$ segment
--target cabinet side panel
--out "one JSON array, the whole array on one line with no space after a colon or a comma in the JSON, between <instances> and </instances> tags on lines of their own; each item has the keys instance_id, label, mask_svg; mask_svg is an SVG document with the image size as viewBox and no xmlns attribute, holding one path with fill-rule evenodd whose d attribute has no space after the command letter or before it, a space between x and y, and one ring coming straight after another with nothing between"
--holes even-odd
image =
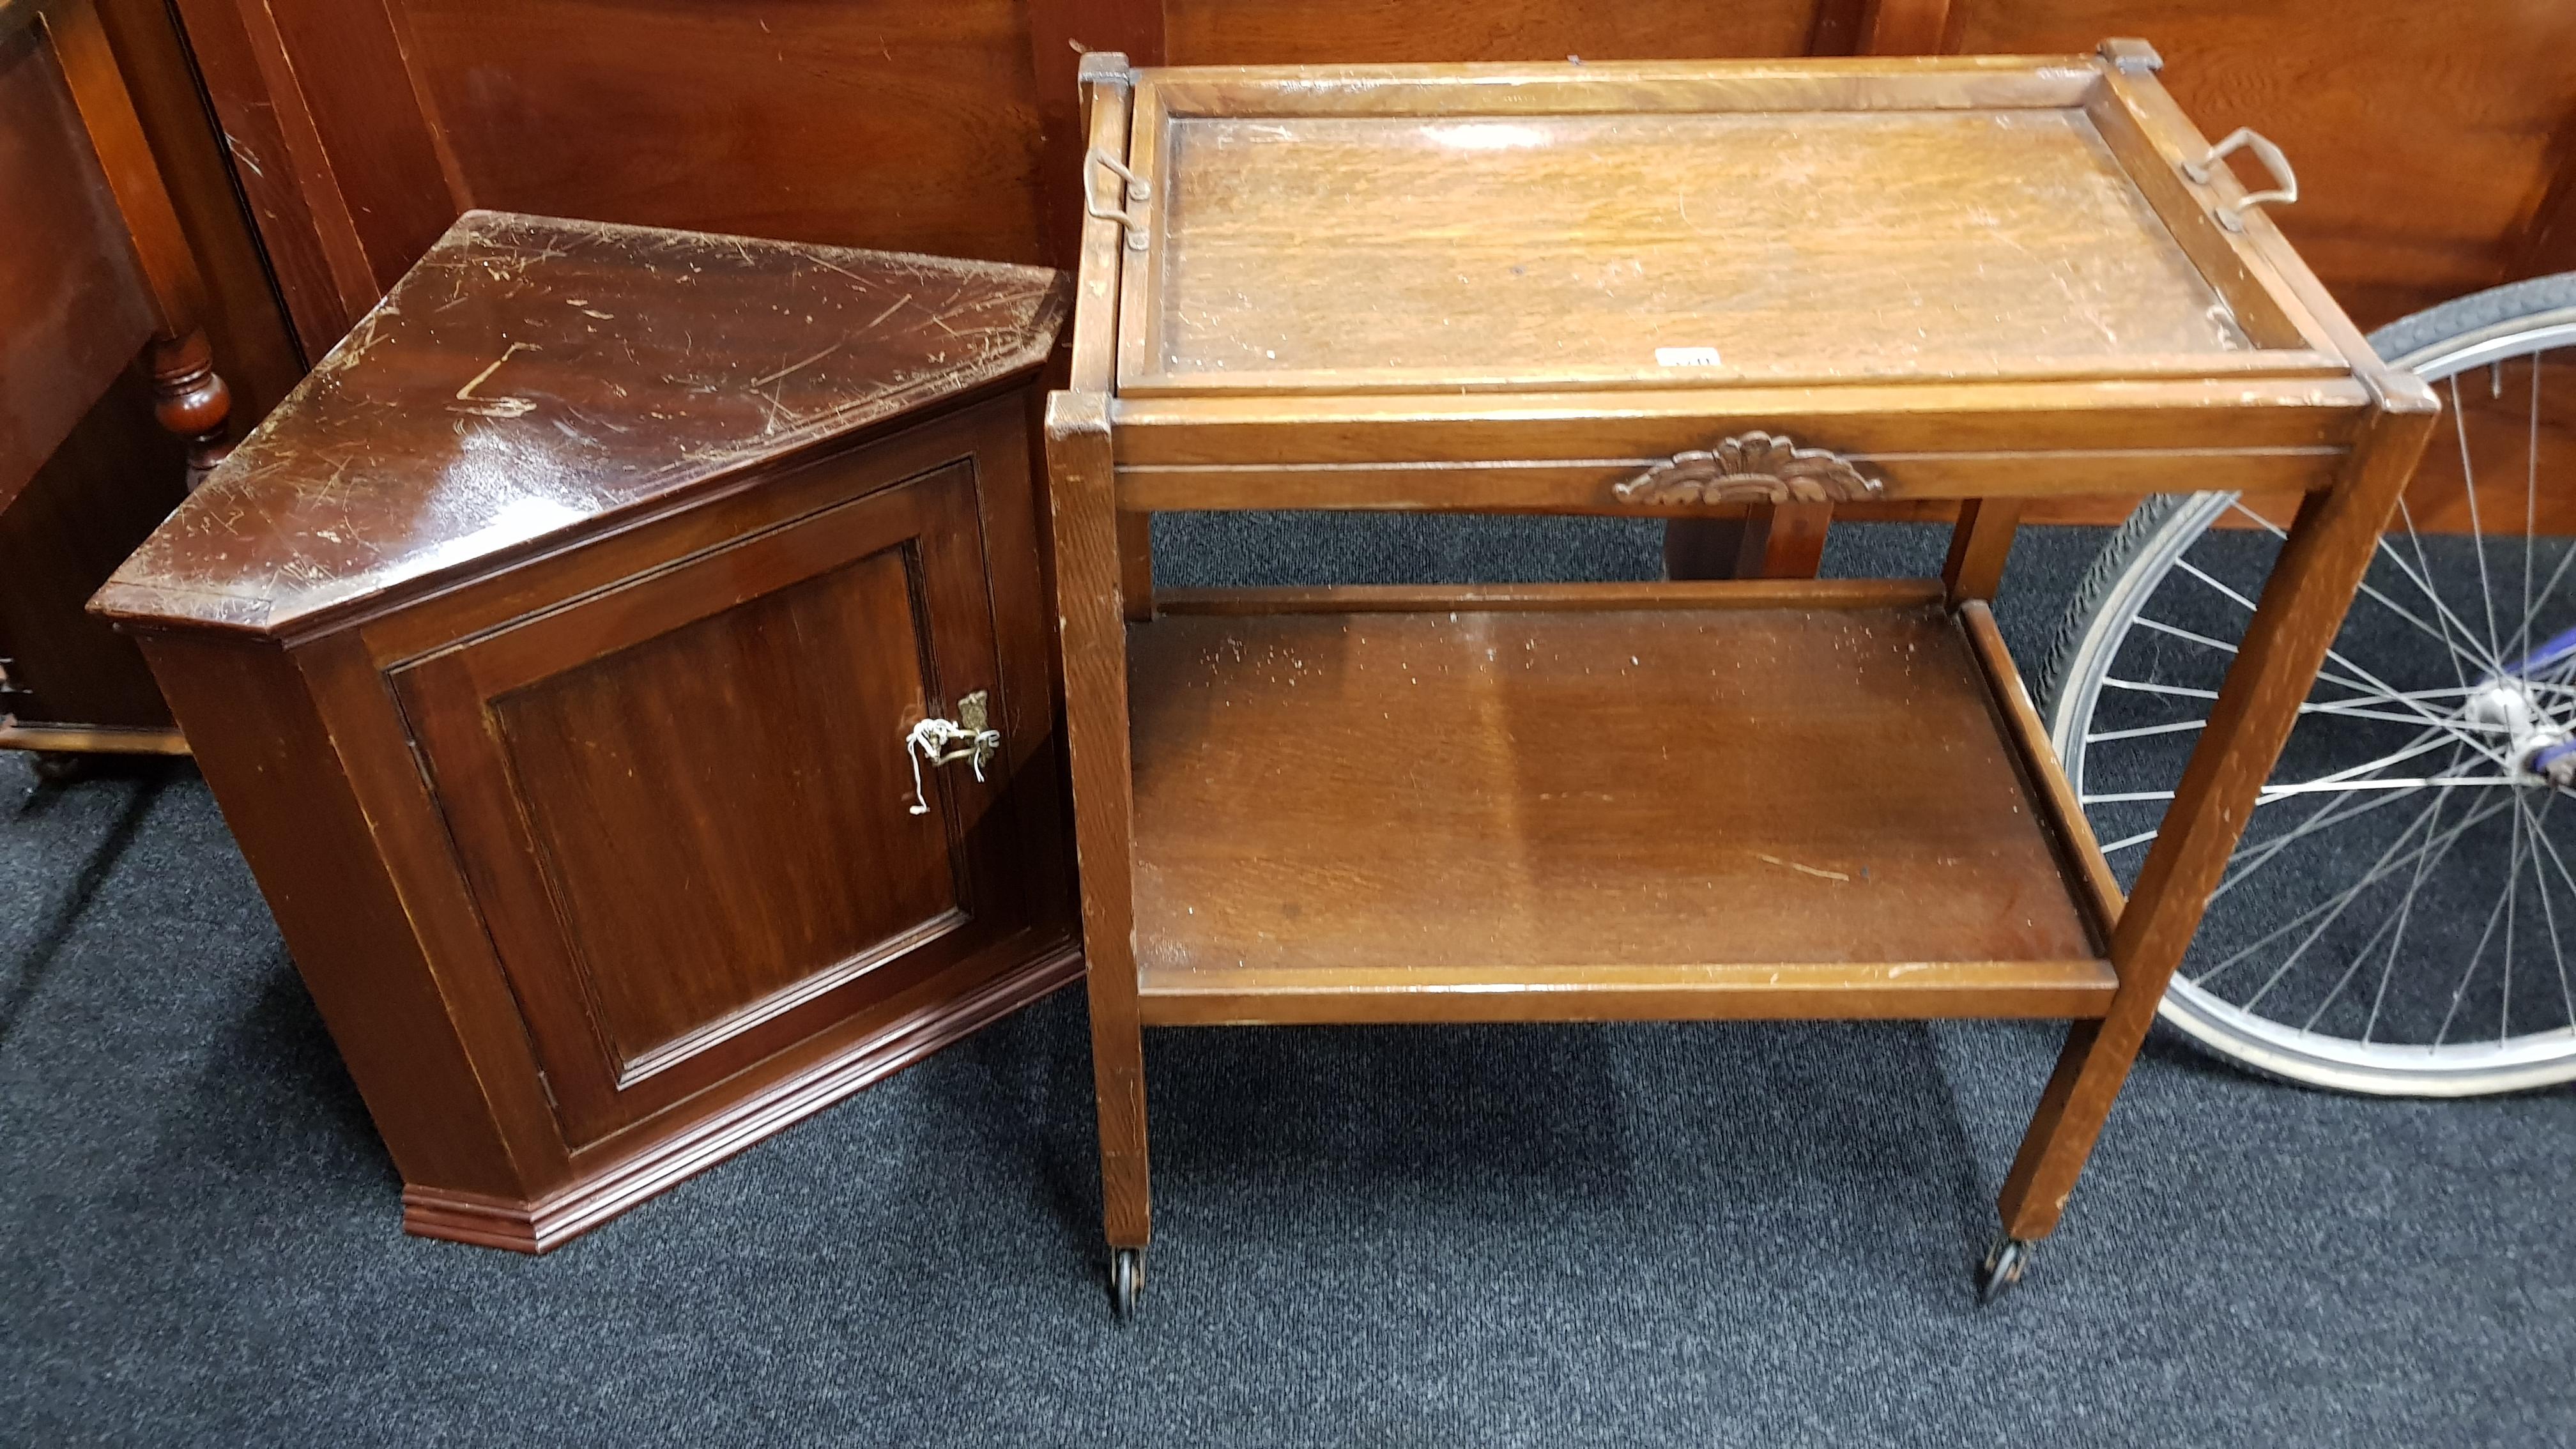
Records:
<instances>
[{"instance_id":1,"label":"cabinet side panel","mask_svg":"<svg viewBox=\"0 0 2576 1449\"><path fill-rule=\"evenodd\" d=\"M146 632L139 641L280 927L301 974L405 1182L518 1199L528 1190L507 1156L501 1133L295 662L274 646Z\"/></svg>"}]
</instances>

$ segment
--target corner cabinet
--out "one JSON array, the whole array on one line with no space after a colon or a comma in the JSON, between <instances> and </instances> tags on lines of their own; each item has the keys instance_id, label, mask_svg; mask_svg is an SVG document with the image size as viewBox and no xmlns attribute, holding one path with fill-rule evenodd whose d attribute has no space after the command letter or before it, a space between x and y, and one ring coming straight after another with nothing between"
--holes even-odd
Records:
<instances>
[{"instance_id":1,"label":"corner cabinet","mask_svg":"<svg viewBox=\"0 0 2576 1449\"><path fill-rule=\"evenodd\" d=\"M445 238L103 592L96 606L139 636L405 1179L406 1225L432 1235L541 1251L1078 973L1031 461L1035 386L1066 303L1062 278L1041 270L473 212Z\"/></svg>"}]
</instances>

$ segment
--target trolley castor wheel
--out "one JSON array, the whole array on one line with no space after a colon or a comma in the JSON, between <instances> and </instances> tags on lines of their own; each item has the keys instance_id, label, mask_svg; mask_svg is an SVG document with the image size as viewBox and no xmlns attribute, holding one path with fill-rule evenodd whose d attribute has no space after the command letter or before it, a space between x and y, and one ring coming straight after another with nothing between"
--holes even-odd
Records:
<instances>
[{"instance_id":1,"label":"trolley castor wheel","mask_svg":"<svg viewBox=\"0 0 2576 1449\"><path fill-rule=\"evenodd\" d=\"M2018 1284L2026 1271L2035 1247L2034 1242L2000 1234L1988 1250L1979 1271L1978 1294L1980 1304L1992 1303Z\"/></svg>"},{"instance_id":2,"label":"trolley castor wheel","mask_svg":"<svg viewBox=\"0 0 2576 1449\"><path fill-rule=\"evenodd\" d=\"M1135 1315L1137 1297L1144 1279L1143 1248L1114 1248L1110 1277L1115 1312L1122 1321L1132 1319Z\"/></svg>"}]
</instances>

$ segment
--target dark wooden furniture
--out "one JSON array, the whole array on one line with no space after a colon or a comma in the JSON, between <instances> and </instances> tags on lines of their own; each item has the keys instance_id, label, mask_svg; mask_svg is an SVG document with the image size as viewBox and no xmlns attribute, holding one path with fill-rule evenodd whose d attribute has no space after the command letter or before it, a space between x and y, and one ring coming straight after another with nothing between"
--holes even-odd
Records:
<instances>
[{"instance_id":1,"label":"dark wooden furniture","mask_svg":"<svg viewBox=\"0 0 2576 1449\"><path fill-rule=\"evenodd\" d=\"M0 214L10 218L11 239L0 261L0 538L0 746L38 750L50 765L72 751L182 752L186 749L134 651L81 611L84 598L223 452L230 401L201 327L204 287L91 0L0 0ZM166 436L131 426L146 402Z\"/></svg>"},{"instance_id":2,"label":"dark wooden furniture","mask_svg":"<svg viewBox=\"0 0 2576 1449\"><path fill-rule=\"evenodd\" d=\"M1107 1226L1119 1302L1131 1306L1150 1232L1142 1027L1227 1023L1972 1016L2069 1019L2067 1046L2000 1197L2003 1229L1983 1284L1999 1292L2054 1225L2435 416L2428 390L2380 362L2160 86L2146 45L2113 40L2096 55L2049 59L1142 69L1090 56L1091 162L1070 386L1048 400L1054 526ZM2125 906L2050 751L1988 610L2023 501L2075 491L2229 489L2301 495L2296 526L2136 890ZM1950 500L1961 518L1940 579L1159 593L1145 518L1162 509L1506 510L1706 518L1870 501Z\"/></svg>"},{"instance_id":3,"label":"dark wooden furniture","mask_svg":"<svg viewBox=\"0 0 2576 1449\"><path fill-rule=\"evenodd\" d=\"M1038 269L476 212L464 217L105 587L94 605L139 637L405 1181L406 1226L422 1233L538 1252L1068 979L1076 969L1031 464L1036 382L1067 303L1065 278ZM916 769L906 739L924 720L982 715L987 756Z\"/></svg>"}]
</instances>

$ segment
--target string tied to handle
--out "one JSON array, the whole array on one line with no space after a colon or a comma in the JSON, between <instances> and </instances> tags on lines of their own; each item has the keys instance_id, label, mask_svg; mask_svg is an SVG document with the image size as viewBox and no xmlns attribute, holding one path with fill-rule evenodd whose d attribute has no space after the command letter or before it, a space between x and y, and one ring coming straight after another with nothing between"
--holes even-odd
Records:
<instances>
[{"instance_id":1,"label":"string tied to handle","mask_svg":"<svg viewBox=\"0 0 2576 1449\"><path fill-rule=\"evenodd\" d=\"M915 724L905 738L905 751L912 767L915 799L907 813L917 816L929 813L923 773L924 763L934 768L963 759L969 761L977 782L985 780L985 765L1000 745L999 731L988 728L972 728L944 718L932 717Z\"/></svg>"}]
</instances>

